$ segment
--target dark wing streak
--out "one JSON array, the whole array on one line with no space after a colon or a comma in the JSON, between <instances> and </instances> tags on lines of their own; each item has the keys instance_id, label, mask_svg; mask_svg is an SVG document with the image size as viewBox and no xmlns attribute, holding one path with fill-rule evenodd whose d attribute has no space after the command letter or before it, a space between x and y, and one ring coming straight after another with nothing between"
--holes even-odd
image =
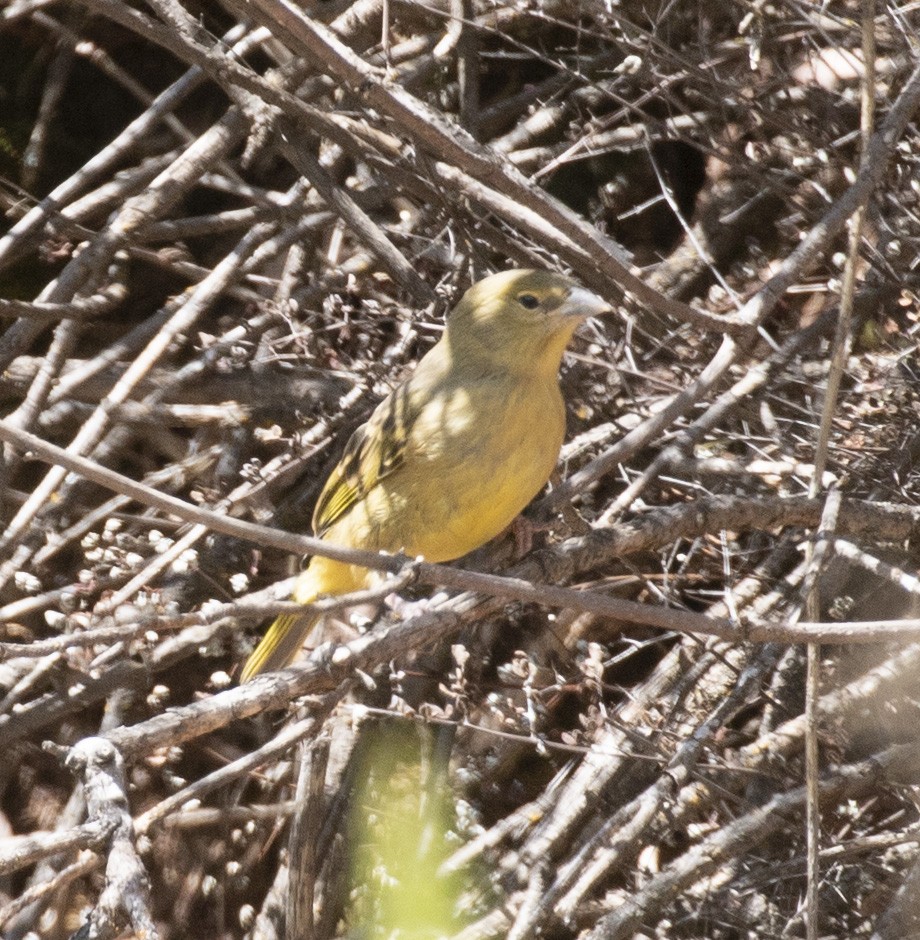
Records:
<instances>
[{"instance_id":1,"label":"dark wing streak","mask_svg":"<svg viewBox=\"0 0 920 940\"><path fill-rule=\"evenodd\" d=\"M379 405L367 422L356 430L348 441L342 457L330 475L318 499L313 518L313 530L319 538L357 502L363 498L380 481L400 466L404 459L409 432L416 415L410 412L408 384L404 383Z\"/></svg>"}]
</instances>

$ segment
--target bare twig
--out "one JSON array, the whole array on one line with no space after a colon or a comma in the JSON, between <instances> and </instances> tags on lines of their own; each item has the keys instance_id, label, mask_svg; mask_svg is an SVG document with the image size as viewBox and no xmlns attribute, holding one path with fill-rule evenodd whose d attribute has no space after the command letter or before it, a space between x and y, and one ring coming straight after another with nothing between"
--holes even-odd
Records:
<instances>
[{"instance_id":1,"label":"bare twig","mask_svg":"<svg viewBox=\"0 0 920 940\"><path fill-rule=\"evenodd\" d=\"M132 820L128 807L122 759L111 743L100 738L85 738L72 749L67 758L68 767L82 777L89 819L112 828L111 840L107 850L106 884L86 924L80 933L86 936L117 937L128 924L138 934L154 939L160 936L150 911L150 888L147 874L136 850Z\"/></svg>"}]
</instances>

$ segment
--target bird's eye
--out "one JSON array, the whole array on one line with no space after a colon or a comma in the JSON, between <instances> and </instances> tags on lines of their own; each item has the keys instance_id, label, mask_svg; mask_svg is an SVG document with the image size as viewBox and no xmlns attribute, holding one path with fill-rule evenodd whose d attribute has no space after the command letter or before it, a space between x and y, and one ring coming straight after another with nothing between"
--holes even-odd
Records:
<instances>
[{"instance_id":1,"label":"bird's eye","mask_svg":"<svg viewBox=\"0 0 920 940\"><path fill-rule=\"evenodd\" d=\"M526 293L519 296L518 299L519 303L524 307L531 310L536 309L540 303L539 299L533 294Z\"/></svg>"}]
</instances>

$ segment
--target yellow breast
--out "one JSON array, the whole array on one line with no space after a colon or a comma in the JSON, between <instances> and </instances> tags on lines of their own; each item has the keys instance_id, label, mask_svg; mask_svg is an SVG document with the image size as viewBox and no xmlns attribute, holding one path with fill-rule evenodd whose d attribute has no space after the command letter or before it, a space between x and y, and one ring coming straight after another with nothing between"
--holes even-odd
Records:
<instances>
[{"instance_id":1,"label":"yellow breast","mask_svg":"<svg viewBox=\"0 0 920 940\"><path fill-rule=\"evenodd\" d=\"M433 562L452 560L474 550L504 530L542 488L554 468L564 436L564 405L556 382L509 383L507 394L498 395L487 383L453 389L449 395L437 395L425 407L414 424L404 463L375 487L325 534L330 541L422 556Z\"/></svg>"}]
</instances>

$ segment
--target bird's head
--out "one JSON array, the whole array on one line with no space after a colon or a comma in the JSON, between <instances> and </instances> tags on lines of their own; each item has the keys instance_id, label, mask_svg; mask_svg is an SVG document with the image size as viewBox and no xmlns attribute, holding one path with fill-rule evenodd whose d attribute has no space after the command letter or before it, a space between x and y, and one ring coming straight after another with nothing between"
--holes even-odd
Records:
<instances>
[{"instance_id":1,"label":"bird's head","mask_svg":"<svg viewBox=\"0 0 920 940\"><path fill-rule=\"evenodd\" d=\"M577 326L590 317L612 312L609 304L568 277L551 271L535 270L511 270L489 276L472 286L464 295L448 319L446 337L453 348L477 351L491 359L506 360L508 365L520 364L528 368L543 365L552 372L557 369L563 352Z\"/></svg>"}]
</instances>

